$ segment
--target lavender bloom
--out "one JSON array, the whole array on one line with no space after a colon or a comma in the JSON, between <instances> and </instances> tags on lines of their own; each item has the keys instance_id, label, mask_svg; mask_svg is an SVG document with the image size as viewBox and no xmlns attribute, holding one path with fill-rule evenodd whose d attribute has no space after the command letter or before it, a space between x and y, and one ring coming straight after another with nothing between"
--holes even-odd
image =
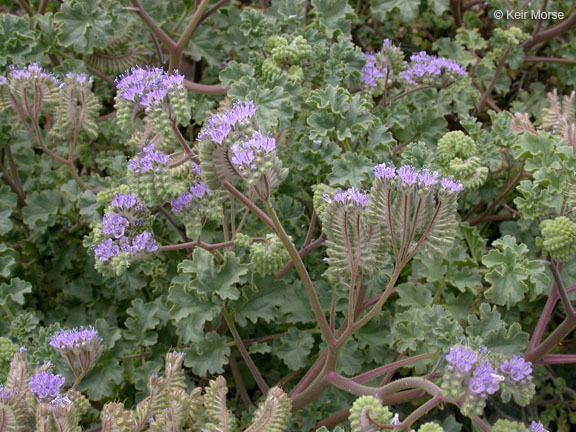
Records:
<instances>
[{"instance_id":1,"label":"lavender bloom","mask_svg":"<svg viewBox=\"0 0 576 432\"><path fill-rule=\"evenodd\" d=\"M172 200L171 204L172 208L172 212L177 213L179 213L189 206L190 203L192 202L193 198L192 194L187 192L183 194L183 195L176 199Z\"/></svg>"},{"instance_id":2,"label":"lavender bloom","mask_svg":"<svg viewBox=\"0 0 576 432\"><path fill-rule=\"evenodd\" d=\"M394 166L392 165L388 166L385 164L380 164L375 167L374 172L376 178L379 178L392 179L396 177L396 170Z\"/></svg>"},{"instance_id":3,"label":"lavender bloom","mask_svg":"<svg viewBox=\"0 0 576 432\"><path fill-rule=\"evenodd\" d=\"M119 238L123 236L125 232L125 230L129 225L129 221L125 218L117 214L105 214L103 218L103 235L109 235L115 238Z\"/></svg>"},{"instance_id":4,"label":"lavender bloom","mask_svg":"<svg viewBox=\"0 0 576 432\"><path fill-rule=\"evenodd\" d=\"M457 63L447 59L429 55L425 52L421 52L411 56L411 62L406 68L402 74L403 77L407 83L414 85L420 84L424 79L429 77L434 78L439 78L445 75L449 77L453 80L460 76L467 75L465 69Z\"/></svg>"},{"instance_id":5,"label":"lavender bloom","mask_svg":"<svg viewBox=\"0 0 576 432\"><path fill-rule=\"evenodd\" d=\"M397 170L397 174L400 179L406 184L409 185L413 185L417 182L418 178L418 174L415 172L413 167L409 166L403 166Z\"/></svg>"},{"instance_id":6,"label":"lavender bloom","mask_svg":"<svg viewBox=\"0 0 576 432\"><path fill-rule=\"evenodd\" d=\"M0 76L0 85L6 85L8 81L7 80L4 76Z\"/></svg>"},{"instance_id":7,"label":"lavender bloom","mask_svg":"<svg viewBox=\"0 0 576 432\"><path fill-rule=\"evenodd\" d=\"M467 350L462 347L458 346L456 347L452 347L449 354L446 357L447 362L453 365L462 372L469 372L477 361L477 354L473 351Z\"/></svg>"},{"instance_id":8,"label":"lavender bloom","mask_svg":"<svg viewBox=\"0 0 576 432\"><path fill-rule=\"evenodd\" d=\"M476 394L480 394L484 393L493 394L497 392L499 384L504 378L496 373L496 371L490 363L486 362L483 362L474 370L472 379L470 380L469 387L472 392Z\"/></svg>"},{"instance_id":9,"label":"lavender bloom","mask_svg":"<svg viewBox=\"0 0 576 432\"><path fill-rule=\"evenodd\" d=\"M257 150L262 150L267 153L276 152L276 142L274 138L270 137L266 137L262 135L259 131L258 131L253 134L252 138L245 143L244 146L250 148Z\"/></svg>"},{"instance_id":10,"label":"lavender bloom","mask_svg":"<svg viewBox=\"0 0 576 432\"><path fill-rule=\"evenodd\" d=\"M9 68L10 72L9 73L11 78L16 80L31 79L47 79L58 85L60 84L60 81L55 78L52 74L45 72L43 68L39 64L35 63L31 63L28 67L21 69L17 69L15 65L11 65Z\"/></svg>"},{"instance_id":11,"label":"lavender bloom","mask_svg":"<svg viewBox=\"0 0 576 432\"><path fill-rule=\"evenodd\" d=\"M80 74L70 73L70 72L65 75L65 77L71 80L74 80L80 84L83 85L87 83L92 83L93 79L84 74Z\"/></svg>"},{"instance_id":12,"label":"lavender bloom","mask_svg":"<svg viewBox=\"0 0 576 432\"><path fill-rule=\"evenodd\" d=\"M250 164L254 161L255 157L254 152L250 150L242 151L242 147L238 145L234 145L230 148L233 153L231 160L234 165L241 166L246 166L250 167Z\"/></svg>"},{"instance_id":13,"label":"lavender bloom","mask_svg":"<svg viewBox=\"0 0 576 432\"><path fill-rule=\"evenodd\" d=\"M5 387L1 386L0 387L0 400L7 401L13 396L16 394L16 391L12 390L13 391L6 391Z\"/></svg>"},{"instance_id":14,"label":"lavender bloom","mask_svg":"<svg viewBox=\"0 0 576 432\"><path fill-rule=\"evenodd\" d=\"M531 432L547 432L542 423L534 421L532 421L531 424Z\"/></svg>"},{"instance_id":15,"label":"lavender bloom","mask_svg":"<svg viewBox=\"0 0 576 432\"><path fill-rule=\"evenodd\" d=\"M56 409L59 407L64 407L68 406L73 405L73 403L67 396L63 397L59 395L57 397L53 399L50 403L52 407L52 409Z\"/></svg>"},{"instance_id":16,"label":"lavender bloom","mask_svg":"<svg viewBox=\"0 0 576 432\"><path fill-rule=\"evenodd\" d=\"M442 188L451 192L459 192L464 190L464 186L459 182L455 182L453 178L449 177L450 178L445 178L441 180L441 184Z\"/></svg>"},{"instance_id":17,"label":"lavender bloom","mask_svg":"<svg viewBox=\"0 0 576 432\"><path fill-rule=\"evenodd\" d=\"M365 59L366 63L362 70L362 78L363 82L369 86L373 87L377 87L378 81L384 77L384 73L377 66L376 62L377 60L375 54L365 54Z\"/></svg>"},{"instance_id":18,"label":"lavender bloom","mask_svg":"<svg viewBox=\"0 0 576 432\"><path fill-rule=\"evenodd\" d=\"M208 187L204 182L200 182L190 187L190 192L197 198L201 199L206 195L210 193L210 191Z\"/></svg>"},{"instance_id":19,"label":"lavender bloom","mask_svg":"<svg viewBox=\"0 0 576 432\"><path fill-rule=\"evenodd\" d=\"M82 327L72 330L62 330L52 336L49 344L53 348L60 351L78 350L91 344L101 342L97 330L91 327Z\"/></svg>"},{"instance_id":20,"label":"lavender bloom","mask_svg":"<svg viewBox=\"0 0 576 432\"><path fill-rule=\"evenodd\" d=\"M234 103L232 110L226 112L220 115L216 115L212 117L207 121L206 125L200 133L197 139L209 139L219 144L223 142L231 131L233 127L246 121L251 119L257 110L257 106L251 100L244 103L238 102Z\"/></svg>"},{"instance_id":21,"label":"lavender bloom","mask_svg":"<svg viewBox=\"0 0 576 432\"><path fill-rule=\"evenodd\" d=\"M148 69L137 67L115 81L120 99L133 102L145 107L151 107L163 101L168 94L170 90L178 90L183 89L183 83L184 77L175 71L173 75L169 75L160 68Z\"/></svg>"},{"instance_id":22,"label":"lavender bloom","mask_svg":"<svg viewBox=\"0 0 576 432\"><path fill-rule=\"evenodd\" d=\"M100 261L105 262L119 254L119 247L110 239L105 239L102 243L95 247L94 251L96 256L98 257Z\"/></svg>"},{"instance_id":23,"label":"lavender bloom","mask_svg":"<svg viewBox=\"0 0 576 432\"><path fill-rule=\"evenodd\" d=\"M427 169L423 169L422 172L417 175L418 179L423 184L426 186L432 186L436 184L437 184L440 174L436 171L432 173Z\"/></svg>"},{"instance_id":24,"label":"lavender bloom","mask_svg":"<svg viewBox=\"0 0 576 432\"><path fill-rule=\"evenodd\" d=\"M124 237L120 239L121 248L123 252L127 252L133 256L141 252L145 252L152 253L157 251L158 247L151 233L146 231L139 235L134 238L130 245L129 239Z\"/></svg>"},{"instance_id":25,"label":"lavender bloom","mask_svg":"<svg viewBox=\"0 0 576 432\"><path fill-rule=\"evenodd\" d=\"M154 144L150 144L144 148L142 153L141 153L135 158L130 161L129 166L130 170L136 173L142 173L150 171L155 169L161 166L165 166L170 161L170 156L154 150Z\"/></svg>"},{"instance_id":26,"label":"lavender bloom","mask_svg":"<svg viewBox=\"0 0 576 432\"><path fill-rule=\"evenodd\" d=\"M54 375L47 372L43 372L36 375L30 379L29 383L30 391L36 395L41 400L54 398L58 396L61 388L65 381L65 378L59 375Z\"/></svg>"},{"instance_id":27,"label":"lavender bloom","mask_svg":"<svg viewBox=\"0 0 576 432\"><path fill-rule=\"evenodd\" d=\"M368 198L366 194L356 190L352 187L345 191L338 191L334 197L334 201L339 202L344 202L348 200L352 201L358 205L359 207L366 208L368 207L369 202Z\"/></svg>"},{"instance_id":28,"label":"lavender bloom","mask_svg":"<svg viewBox=\"0 0 576 432\"><path fill-rule=\"evenodd\" d=\"M502 364L500 368L502 372L510 376L513 381L517 382L522 381L526 379L531 379L532 370L531 363L526 361L520 357L516 356L513 356L512 359L506 361Z\"/></svg>"},{"instance_id":29,"label":"lavender bloom","mask_svg":"<svg viewBox=\"0 0 576 432\"><path fill-rule=\"evenodd\" d=\"M137 198L130 193L129 193L125 195L116 195L112 202L112 206L116 208L127 208L125 209L131 208L135 206L139 203L138 198Z\"/></svg>"}]
</instances>

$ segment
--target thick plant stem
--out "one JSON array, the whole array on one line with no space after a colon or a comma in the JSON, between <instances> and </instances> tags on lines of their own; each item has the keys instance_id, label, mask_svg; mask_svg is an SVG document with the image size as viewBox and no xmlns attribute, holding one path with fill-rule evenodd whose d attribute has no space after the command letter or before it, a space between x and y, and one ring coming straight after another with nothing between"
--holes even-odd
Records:
<instances>
[{"instance_id":1,"label":"thick plant stem","mask_svg":"<svg viewBox=\"0 0 576 432\"><path fill-rule=\"evenodd\" d=\"M576 320L568 317L549 335L547 339L534 349L528 351L524 356L525 360L532 362L538 362L548 353L553 349L576 328Z\"/></svg>"},{"instance_id":2,"label":"thick plant stem","mask_svg":"<svg viewBox=\"0 0 576 432\"><path fill-rule=\"evenodd\" d=\"M359 384L363 384L381 376L391 371L394 371L400 368L434 356L438 353L434 352L432 353L424 354L400 360L395 362L375 369L351 379Z\"/></svg>"},{"instance_id":3,"label":"thick plant stem","mask_svg":"<svg viewBox=\"0 0 576 432\"><path fill-rule=\"evenodd\" d=\"M435 396L427 402L422 405L412 412L401 424L397 426L394 430L409 430L413 423L422 417L435 407L443 402L443 396Z\"/></svg>"},{"instance_id":4,"label":"thick plant stem","mask_svg":"<svg viewBox=\"0 0 576 432\"><path fill-rule=\"evenodd\" d=\"M351 379L343 377L335 372L329 372L326 376L326 378L330 383L339 388L349 393L358 396L369 395L376 396L380 389L363 385L356 382Z\"/></svg>"},{"instance_id":5,"label":"thick plant stem","mask_svg":"<svg viewBox=\"0 0 576 432\"><path fill-rule=\"evenodd\" d=\"M232 334L237 347L242 357L246 363L250 371L260 390L263 394L267 394L269 388L250 356L244 345L244 344L236 328L233 317L225 310L223 310L222 313L230 331Z\"/></svg>"},{"instance_id":6,"label":"thick plant stem","mask_svg":"<svg viewBox=\"0 0 576 432\"><path fill-rule=\"evenodd\" d=\"M131 0L132 5L135 7L136 11L142 20L163 44L172 52L175 48L176 43L165 33L147 13L141 5L139 0Z\"/></svg>"},{"instance_id":7,"label":"thick plant stem","mask_svg":"<svg viewBox=\"0 0 576 432\"><path fill-rule=\"evenodd\" d=\"M277 232L273 222L269 216L267 215L259 208L249 199L243 194L239 191L230 183L227 181L222 182L222 184L234 197L238 199L248 208L274 232Z\"/></svg>"},{"instance_id":8,"label":"thick plant stem","mask_svg":"<svg viewBox=\"0 0 576 432\"><path fill-rule=\"evenodd\" d=\"M476 116L484 107L490 95L496 84L498 78L507 58L511 48L510 44L508 44L497 66L493 77L482 97L475 111Z\"/></svg>"},{"instance_id":9,"label":"thick plant stem","mask_svg":"<svg viewBox=\"0 0 576 432\"><path fill-rule=\"evenodd\" d=\"M315 317L327 343L332 346L336 345L336 340L333 333L330 328L323 311L312 281L297 250L284 229L274 209L269 201L265 203L267 210L274 225L276 233L288 252L302 281L312 307Z\"/></svg>"},{"instance_id":10,"label":"thick plant stem","mask_svg":"<svg viewBox=\"0 0 576 432\"><path fill-rule=\"evenodd\" d=\"M188 23L181 36L175 45L173 50L171 50L169 60L169 67L168 71L169 73L179 68L183 51L193 34L210 0L202 0L198 6L190 22Z\"/></svg>"}]
</instances>

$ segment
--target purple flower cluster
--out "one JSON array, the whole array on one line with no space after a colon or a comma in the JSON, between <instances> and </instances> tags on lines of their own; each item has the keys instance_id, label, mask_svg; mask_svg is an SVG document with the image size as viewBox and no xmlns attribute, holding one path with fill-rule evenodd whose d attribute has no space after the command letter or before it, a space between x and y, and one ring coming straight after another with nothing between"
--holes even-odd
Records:
<instances>
[{"instance_id":1,"label":"purple flower cluster","mask_svg":"<svg viewBox=\"0 0 576 432\"><path fill-rule=\"evenodd\" d=\"M210 118L198 136L198 140L208 139L221 145L235 126L242 124L251 119L257 110L257 106L251 100L244 103L238 102L234 103L232 110L214 116Z\"/></svg>"},{"instance_id":2,"label":"purple flower cluster","mask_svg":"<svg viewBox=\"0 0 576 432\"><path fill-rule=\"evenodd\" d=\"M126 237L122 237L119 242L121 250L128 253L132 256L142 253L153 253L157 251L158 247L151 233L147 231L142 232L144 233L138 235L132 240Z\"/></svg>"},{"instance_id":3,"label":"purple flower cluster","mask_svg":"<svg viewBox=\"0 0 576 432\"><path fill-rule=\"evenodd\" d=\"M142 173L157 169L159 167L164 166L170 161L170 156L154 150L155 144L151 144L143 148L143 152L142 152L136 157L131 160L129 164L129 167L132 172L138 173Z\"/></svg>"},{"instance_id":4,"label":"purple flower cluster","mask_svg":"<svg viewBox=\"0 0 576 432\"><path fill-rule=\"evenodd\" d=\"M9 74L12 79L20 80L31 79L45 79L49 80L58 85L60 84L60 81L51 74L46 72L39 64L35 63L31 63L29 66L21 69L19 69L14 65L9 66Z\"/></svg>"},{"instance_id":5,"label":"purple flower cluster","mask_svg":"<svg viewBox=\"0 0 576 432\"><path fill-rule=\"evenodd\" d=\"M416 184L420 184L426 187L431 187L439 183L444 190L451 192L459 192L465 189L460 182L454 181L453 177L441 178L438 172L432 172L427 169L417 172L412 166L406 165L397 169L392 165L380 164L375 167L374 172L376 178L390 180L398 177L404 184L411 186Z\"/></svg>"},{"instance_id":6,"label":"purple flower cluster","mask_svg":"<svg viewBox=\"0 0 576 432\"><path fill-rule=\"evenodd\" d=\"M64 76L67 78L71 80L73 80L77 82L81 85L87 84L88 82L90 85L93 81L93 79L84 74L77 74L69 72Z\"/></svg>"},{"instance_id":7,"label":"purple flower cluster","mask_svg":"<svg viewBox=\"0 0 576 432\"><path fill-rule=\"evenodd\" d=\"M532 369L531 363L526 361L522 358L517 356L513 356L510 360L506 360L500 367L501 371L510 377L514 382L519 382L523 381L527 379L531 379Z\"/></svg>"},{"instance_id":8,"label":"purple flower cluster","mask_svg":"<svg viewBox=\"0 0 576 432\"><path fill-rule=\"evenodd\" d=\"M6 401L8 400L17 393L17 392L13 390L11 391L7 391L4 386L0 386L0 400Z\"/></svg>"},{"instance_id":9,"label":"purple flower cluster","mask_svg":"<svg viewBox=\"0 0 576 432\"><path fill-rule=\"evenodd\" d=\"M477 361L477 356L475 352L464 348L459 346L451 347L450 353L446 357L447 362L454 366L462 372L469 372Z\"/></svg>"},{"instance_id":10,"label":"purple flower cluster","mask_svg":"<svg viewBox=\"0 0 576 432\"><path fill-rule=\"evenodd\" d=\"M100 261L106 262L119 254L120 250L118 246L112 239L107 239L94 248L94 252Z\"/></svg>"},{"instance_id":11,"label":"purple flower cluster","mask_svg":"<svg viewBox=\"0 0 576 432\"><path fill-rule=\"evenodd\" d=\"M339 190L334 196L333 200L329 194L323 194L323 200L329 203L333 201L338 202L352 202L362 208L367 208L369 204L368 196L364 193L356 190L352 187L344 191Z\"/></svg>"},{"instance_id":12,"label":"purple flower cluster","mask_svg":"<svg viewBox=\"0 0 576 432\"><path fill-rule=\"evenodd\" d=\"M181 213L184 209L188 209L193 201L197 199L201 199L210 194L210 190L204 182L199 182L190 187L190 192L186 192L181 196L171 202L173 213Z\"/></svg>"},{"instance_id":13,"label":"purple flower cluster","mask_svg":"<svg viewBox=\"0 0 576 432\"><path fill-rule=\"evenodd\" d=\"M133 208L139 204L138 198L134 196L130 193L124 195L116 195L112 202L112 207L119 209L123 209L121 208L128 209Z\"/></svg>"},{"instance_id":14,"label":"purple flower cluster","mask_svg":"<svg viewBox=\"0 0 576 432\"><path fill-rule=\"evenodd\" d=\"M29 382L30 391L36 395L41 400L52 399L58 396L61 388L65 381L65 378L59 375L54 375L47 372L41 372L30 379Z\"/></svg>"},{"instance_id":15,"label":"purple flower cluster","mask_svg":"<svg viewBox=\"0 0 576 432\"><path fill-rule=\"evenodd\" d=\"M493 394L498 391L499 383L504 380L503 376L497 374L496 371L489 362L484 361L475 369L469 384L470 391L476 394Z\"/></svg>"},{"instance_id":16,"label":"purple flower cluster","mask_svg":"<svg viewBox=\"0 0 576 432\"><path fill-rule=\"evenodd\" d=\"M412 85L422 84L428 78L438 79L445 76L453 80L460 76L466 75L465 69L457 63L447 59L435 56L429 55L425 52L421 52L410 57L411 62L402 73L402 75L406 82Z\"/></svg>"},{"instance_id":17,"label":"purple flower cluster","mask_svg":"<svg viewBox=\"0 0 576 432\"><path fill-rule=\"evenodd\" d=\"M111 213L113 214L105 214L103 218L103 222L102 231L104 235L111 236L115 238L119 238L123 236L126 229L129 225L129 221L125 218L117 214Z\"/></svg>"},{"instance_id":18,"label":"purple flower cluster","mask_svg":"<svg viewBox=\"0 0 576 432\"><path fill-rule=\"evenodd\" d=\"M7 79L3 76L0 76L0 86L2 85L6 85L8 83Z\"/></svg>"},{"instance_id":19,"label":"purple flower cluster","mask_svg":"<svg viewBox=\"0 0 576 432\"><path fill-rule=\"evenodd\" d=\"M52 336L49 344L53 348L60 351L64 351L77 350L92 344L101 342L97 330L91 327L79 327L81 328L70 330L62 330Z\"/></svg>"},{"instance_id":20,"label":"purple flower cluster","mask_svg":"<svg viewBox=\"0 0 576 432\"><path fill-rule=\"evenodd\" d=\"M256 159L270 153L276 154L276 140L272 137L264 136L258 131L256 131L251 138L246 141L235 144L231 146L230 150L232 154L231 161L235 166L242 169L253 170L257 169L257 165L253 164Z\"/></svg>"},{"instance_id":21,"label":"purple flower cluster","mask_svg":"<svg viewBox=\"0 0 576 432\"><path fill-rule=\"evenodd\" d=\"M531 427L530 431L533 432L547 432L542 423L534 421L531 422Z\"/></svg>"},{"instance_id":22,"label":"purple flower cluster","mask_svg":"<svg viewBox=\"0 0 576 432\"><path fill-rule=\"evenodd\" d=\"M139 104L145 107L151 107L162 102L171 90L178 89L183 89L183 85L184 77L176 71L171 76L159 68L144 68L137 67L132 69L129 73L117 79L116 85L121 99Z\"/></svg>"},{"instance_id":23,"label":"purple flower cluster","mask_svg":"<svg viewBox=\"0 0 576 432\"><path fill-rule=\"evenodd\" d=\"M366 62L362 70L362 79L365 84L372 87L377 87L379 81L384 77L384 73L382 69L378 67L377 63L377 59L376 55L372 54L365 54L365 60Z\"/></svg>"}]
</instances>

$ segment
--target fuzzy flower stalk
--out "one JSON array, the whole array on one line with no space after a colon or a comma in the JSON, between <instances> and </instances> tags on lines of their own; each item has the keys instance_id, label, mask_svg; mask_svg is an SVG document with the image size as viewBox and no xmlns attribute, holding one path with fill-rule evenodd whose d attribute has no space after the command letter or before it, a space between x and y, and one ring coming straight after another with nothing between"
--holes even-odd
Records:
<instances>
[{"instance_id":1,"label":"fuzzy flower stalk","mask_svg":"<svg viewBox=\"0 0 576 432\"><path fill-rule=\"evenodd\" d=\"M101 356L103 350L102 341L97 331L91 327L81 327L73 330L62 330L51 337L50 346L60 353L67 361L77 380L85 375Z\"/></svg>"},{"instance_id":2,"label":"fuzzy flower stalk","mask_svg":"<svg viewBox=\"0 0 576 432\"><path fill-rule=\"evenodd\" d=\"M401 77L401 72L405 64L403 52L388 39L384 39L380 52L374 53L365 53L365 64L362 70L362 82L367 88L379 93L385 90L389 85L397 82Z\"/></svg>"},{"instance_id":3,"label":"fuzzy flower stalk","mask_svg":"<svg viewBox=\"0 0 576 432\"><path fill-rule=\"evenodd\" d=\"M272 137L263 133L258 129L254 115L258 108L251 100L244 103L236 102L231 110L226 111L210 118L198 137L200 157L204 180L210 189L215 190L221 187L222 183L238 177L242 179L249 188L253 189L261 199L266 200L270 197L271 191L286 177L288 170L282 167L282 163L277 156L276 140Z\"/></svg>"},{"instance_id":4,"label":"fuzzy flower stalk","mask_svg":"<svg viewBox=\"0 0 576 432\"><path fill-rule=\"evenodd\" d=\"M410 166L403 166L397 169L393 165L380 164L374 169L375 179L370 193L371 223L377 231L382 243L391 246L397 263L407 263L418 250L441 250L453 242L456 225L457 199L460 192L464 190L463 185L450 177L444 179L437 173L426 169L419 171Z\"/></svg>"}]
</instances>

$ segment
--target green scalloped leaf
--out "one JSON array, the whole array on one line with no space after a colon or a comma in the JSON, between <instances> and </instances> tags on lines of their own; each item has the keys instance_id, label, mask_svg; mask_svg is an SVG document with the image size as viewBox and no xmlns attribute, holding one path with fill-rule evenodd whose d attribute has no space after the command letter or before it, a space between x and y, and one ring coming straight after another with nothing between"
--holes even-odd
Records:
<instances>
[{"instance_id":1,"label":"green scalloped leaf","mask_svg":"<svg viewBox=\"0 0 576 432\"><path fill-rule=\"evenodd\" d=\"M214 258L212 254L204 249L196 248L193 255L193 260L184 260L178 266L178 271L190 276L189 288L193 290L202 298L206 298L215 303L224 300L236 300L240 298L240 291L235 287L248 272L248 266L241 263L239 259L232 253L226 253L222 264L217 268L214 262Z\"/></svg>"},{"instance_id":2,"label":"green scalloped leaf","mask_svg":"<svg viewBox=\"0 0 576 432\"><path fill-rule=\"evenodd\" d=\"M286 334L274 342L273 349L273 354L282 359L287 366L292 370L297 370L305 366L308 362L308 358L314 345L314 338L310 333L305 333L294 327L291 327Z\"/></svg>"},{"instance_id":3,"label":"green scalloped leaf","mask_svg":"<svg viewBox=\"0 0 576 432\"><path fill-rule=\"evenodd\" d=\"M226 338L213 332L207 334L199 341L185 351L184 364L186 367L190 367L195 374L201 377L206 377L208 374L221 373L225 372L223 366L227 364L230 353L230 349Z\"/></svg>"},{"instance_id":4,"label":"green scalloped leaf","mask_svg":"<svg viewBox=\"0 0 576 432\"><path fill-rule=\"evenodd\" d=\"M9 300L20 305L24 305L25 303L24 294L32 293L32 287L31 283L20 279L16 277L11 279L9 284L4 283L0 284L0 306L7 305Z\"/></svg>"},{"instance_id":5,"label":"green scalloped leaf","mask_svg":"<svg viewBox=\"0 0 576 432\"><path fill-rule=\"evenodd\" d=\"M66 47L72 47L77 53L86 54L91 54L94 48L104 46L106 41L114 32L111 26L112 20L100 6L101 0L66 0L62 5L60 12L55 15L55 23L59 25L59 39L61 44Z\"/></svg>"},{"instance_id":6,"label":"green scalloped leaf","mask_svg":"<svg viewBox=\"0 0 576 432\"><path fill-rule=\"evenodd\" d=\"M10 218L12 212L16 206L17 202L17 195L11 191L7 185L2 185L0 188L0 235L3 235L7 233L12 229L14 225Z\"/></svg>"}]
</instances>

